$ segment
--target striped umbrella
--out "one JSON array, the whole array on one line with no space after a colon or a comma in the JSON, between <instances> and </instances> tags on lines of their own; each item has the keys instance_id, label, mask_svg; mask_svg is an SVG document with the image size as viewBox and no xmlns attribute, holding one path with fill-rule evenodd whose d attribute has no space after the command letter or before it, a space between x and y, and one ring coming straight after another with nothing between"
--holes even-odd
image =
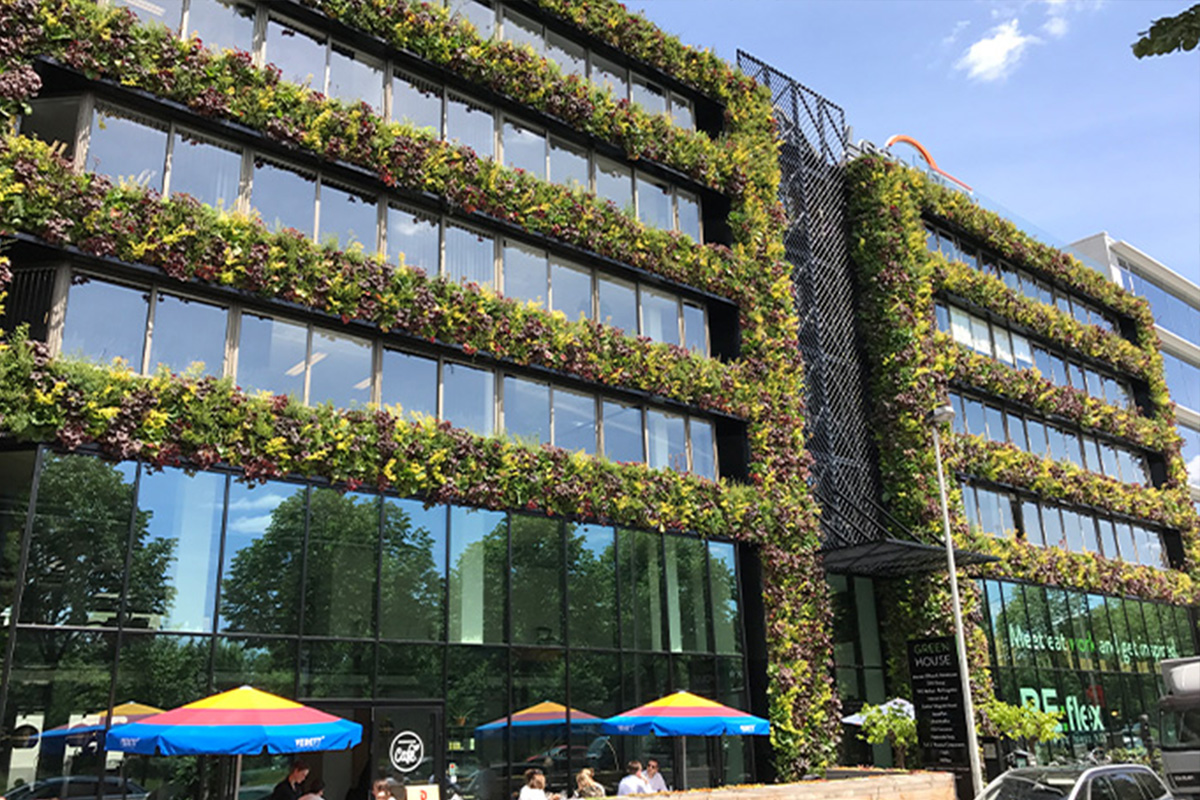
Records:
<instances>
[{"instance_id":1,"label":"striped umbrella","mask_svg":"<svg viewBox=\"0 0 1200 800\"><path fill-rule=\"evenodd\" d=\"M567 707L559 703L548 701L544 701L514 713L509 717L503 717L479 726L475 729L477 734L486 734L500 732L511 726L516 731L563 727L567 725ZM595 727L600 725L601 719L593 715L574 709L570 709L570 724L571 728Z\"/></svg>"},{"instance_id":2,"label":"striped umbrella","mask_svg":"<svg viewBox=\"0 0 1200 800\"><path fill-rule=\"evenodd\" d=\"M604 720L600 730L608 734L671 736L770 735L770 725L768 720L734 709L685 691L680 691ZM682 761L684 769L677 770L681 789L686 787L686 738L681 738Z\"/></svg>"},{"instance_id":3,"label":"striped umbrella","mask_svg":"<svg viewBox=\"0 0 1200 800\"><path fill-rule=\"evenodd\" d=\"M240 785L241 756L264 753L283 754L347 749L358 744L362 737L362 725L247 686L243 686L143 720L112 727L106 737L107 750L154 755L234 755L238 757L234 798Z\"/></svg>"}]
</instances>

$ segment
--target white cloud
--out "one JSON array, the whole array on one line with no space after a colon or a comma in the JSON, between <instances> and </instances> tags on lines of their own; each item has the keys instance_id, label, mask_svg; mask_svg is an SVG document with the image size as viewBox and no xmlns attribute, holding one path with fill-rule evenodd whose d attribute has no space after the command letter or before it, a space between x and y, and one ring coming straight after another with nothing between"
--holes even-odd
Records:
<instances>
[{"instance_id":1,"label":"white cloud","mask_svg":"<svg viewBox=\"0 0 1200 800\"><path fill-rule=\"evenodd\" d=\"M990 31L988 36L977 41L970 46L956 64L956 68L967 71L969 78L988 82L1004 79L1016 67L1028 45L1042 41L1033 35L1024 35L1020 32L1018 19L1014 19L997 26Z\"/></svg>"},{"instance_id":2,"label":"white cloud","mask_svg":"<svg viewBox=\"0 0 1200 800\"><path fill-rule=\"evenodd\" d=\"M228 523L228 529L236 533L245 534L260 534L265 532L272 519L272 514L267 514L255 516L231 518Z\"/></svg>"},{"instance_id":3,"label":"white cloud","mask_svg":"<svg viewBox=\"0 0 1200 800\"><path fill-rule=\"evenodd\" d=\"M962 31L967 28L971 23L967 20L960 20L955 23L953 30L946 36L942 40L943 45L948 46L953 45L957 40Z\"/></svg>"},{"instance_id":4,"label":"white cloud","mask_svg":"<svg viewBox=\"0 0 1200 800\"><path fill-rule=\"evenodd\" d=\"M1067 19L1061 16L1050 15L1042 27L1042 31L1052 38L1061 38L1067 33L1069 26Z\"/></svg>"},{"instance_id":5,"label":"white cloud","mask_svg":"<svg viewBox=\"0 0 1200 800\"><path fill-rule=\"evenodd\" d=\"M267 509L273 510L281 504L287 497L277 493L268 492L253 492L253 496L240 498L229 504L229 508L236 511L259 510Z\"/></svg>"}]
</instances>

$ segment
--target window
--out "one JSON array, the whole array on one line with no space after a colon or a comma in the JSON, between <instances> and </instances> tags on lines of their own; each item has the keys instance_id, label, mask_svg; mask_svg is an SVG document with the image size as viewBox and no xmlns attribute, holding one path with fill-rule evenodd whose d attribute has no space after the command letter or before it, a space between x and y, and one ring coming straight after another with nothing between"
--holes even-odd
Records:
<instances>
[{"instance_id":1,"label":"window","mask_svg":"<svg viewBox=\"0 0 1200 800\"><path fill-rule=\"evenodd\" d=\"M219 376L224 374L224 357L228 310L224 307L157 291L150 326L150 349L148 367L152 372L162 365L175 372L183 372L195 364L202 364L204 373Z\"/></svg>"},{"instance_id":2,"label":"window","mask_svg":"<svg viewBox=\"0 0 1200 800\"><path fill-rule=\"evenodd\" d=\"M173 30L177 30L179 25L183 7L183 0L159 0L153 4L142 0L113 0L118 4L131 10L144 23L160 23Z\"/></svg>"},{"instance_id":3,"label":"window","mask_svg":"<svg viewBox=\"0 0 1200 800\"><path fill-rule=\"evenodd\" d=\"M280 19L272 17L267 22L264 56L266 62L273 64L280 70L283 80L302 85L306 85L319 92L326 92L327 37L322 34L313 33Z\"/></svg>"},{"instance_id":4,"label":"window","mask_svg":"<svg viewBox=\"0 0 1200 800\"><path fill-rule=\"evenodd\" d=\"M553 433L555 446L569 450L595 454L597 451L596 400L590 396L562 390L555 390L553 400Z\"/></svg>"},{"instance_id":5,"label":"window","mask_svg":"<svg viewBox=\"0 0 1200 800\"><path fill-rule=\"evenodd\" d=\"M314 329L311 341L311 353L308 359L310 376L307 402L311 405L330 403L336 407L347 408L366 405L371 399L373 384L372 346L370 342L338 334L326 330Z\"/></svg>"},{"instance_id":6,"label":"window","mask_svg":"<svg viewBox=\"0 0 1200 800\"><path fill-rule=\"evenodd\" d=\"M551 442L551 390L549 385L506 375L504 379L503 398L504 428L508 435L530 444L547 444Z\"/></svg>"},{"instance_id":7,"label":"window","mask_svg":"<svg viewBox=\"0 0 1200 800\"><path fill-rule=\"evenodd\" d=\"M309 173L301 172L266 159L258 159L255 164L251 195L251 205L257 210L268 227L276 230L292 228L308 236L313 234L315 218L316 176Z\"/></svg>"},{"instance_id":8,"label":"window","mask_svg":"<svg viewBox=\"0 0 1200 800\"><path fill-rule=\"evenodd\" d=\"M447 0L447 5L453 15L470 23L482 38L486 39L492 37L496 28L496 12L491 3L486 0Z\"/></svg>"},{"instance_id":9,"label":"window","mask_svg":"<svg viewBox=\"0 0 1200 800\"><path fill-rule=\"evenodd\" d=\"M75 276L69 294L63 330L62 355L106 363L120 357L135 371L141 371L144 339L149 303L149 292L84 276Z\"/></svg>"},{"instance_id":10,"label":"window","mask_svg":"<svg viewBox=\"0 0 1200 800\"><path fill-rule=\"evenodd\" d=\"M377 248L378 212L378 201L374 198L334 184L323 179L320 186L319 229L317 239L323 244L346 250L358 245L368 252L374 252Z\"/></svg>"},{"instance_id":11,"label":"window","mask_svg":"<svg viewBox=\"0 0 1200 800\"><path fill-rule=\"evenodd\" d=\"M616 462L645 462L643 440L643 426L642 409L635 407L606 401L602 404L603 425L604 455L610 460Z\"/></svg>"},{"instance_id":12,"label":"window","mask_svg":"<svg viewBox=\"0 0 1200 800\"><path fill-rule=\"evenodd\" d=\"M541 24L506 8L503 13L503 37L517 46L528 46L537 54L542 54L545 44Z\"/></svg>"},{"instance_id":13,"label":"window","mask_svg":"<svg viewBox=\"0 0 1200 800\"><path fill-rule=\"evenodd\" d=\"M384 349L382 362L380 402L384 405L398 405L406 415L437 416L438 387L438 363L436 359Z\"/></svg>"},{"instance_id":14,"label":"window","mask_svg":"<svg viewBox=\"0 0 1200 800\"><path fill-rule=\"evenodd\" d=\"M491 434L494 429L494 373L488 371L454 363L444 363L442 370L442 395L441 418L458 427L483 435Z\"/></svg>"},{"instance_id":15,"label":"window","mask_svg":"<svg viewBox=\"0 0 1200 800\"><path fill-rule=\"evenodd\" d=\"M599 198L610 201L620 210L630 214L633 208L633 198L632 171L628 168L611 161L602 158L595 161L595 193Z\"/></svg>"},{"instance_id":16,"label":"window","mask_svg":"<svg viewBox=\"0 0 1200 800\"><path fill-rule=\"evenodd\" d=\"M673 344L680 344L680 318L679 303L676 298L644 287L641 292L642 318L642 334L655 341Z\"/></svg>"},{"instance_id":17,"label":"window","mask_svg":"<svg viewBox=\"0 0 1200 800\"><path fill-rule=\"evenodd\" d=\"M445 230L445 268L442 273L452 280L477 283L481 286L493 286L495 282L495 267L494 240L487 235L454 225L446 225Z\"/></svg>"},{"instance_id":18,"label":"window","mask_svg":"<svg viewBox=\"0 0 1200 800\"><path fill-rule=\"evenodd\" d=\"M639 329L638 320L637 292L633 284L601 276L597 279L598 289L599 321L622 330L631 335L636 335Z\"/></svg>"},{"instance_id":19,"label":"window","mask_svg":"<svg viewBox=\"0 0 1200 800\"><path fill-rule=\"evenodd\" d=\"M248 391L264 390L275 394L288 394L303 403L307 368L308 331L307 326L250 313L242 313L240 323L241 334L239 339L236 383Z\"/></svg>"},{"instance_id":20,"label":"window","mask_svg":"<svg viewBox=\"0 0 1200 800\"><path fill-rule=\"evenodd\" d=\"M577 187L588 189L590 185L589 174L589 160L587 152L555 138L550 139L548 180L569 187Z\"/></svg>"},{"instance_id":21,"label":"window","mask_svg":"<svg viewBox=\"0 0 1200 800\"><path fill-rule=\"evenodd\" d=\"M351 103L365 102L377 115L383 108L383 94L384 72L381 64L353 50L331 43L329 59L329 77L326 92L329 96Z\"/></svg>"},{"instance_id":22,"label":"window","mask_svg":"<svg viewBox=\"0 0 1200 800\"><path fill-rule=\"evenodd\" d=\"M198 38L208 47L233 49L248 52L253 49L253 36L256 11L254 5L230 0L190 0L187 21L187 33Z\"/></svg>"},{"instance_id":23,"label":"window","mask_svg":"<svg viewBox=\"0 0 1200 800\"><path fill-rule=\"evenodd\" d=\"M169 173L169 193L184 193L207 205L232 210L236 208L241 188L242 153L235 148L209 141L178 129L173 136Z\"/></svg>"},{"instance_id":24,"label":"window","mask_svg":"<svg viewBox=\"0 0 1200 800\"><path fill-rule=\"evenodd\" d=\"M504 292L506 296L546 306L549 292L548 260L545 252L531 249L506 241L503 251L503 268Z\"/></svg>"},{"instance_id":25,"label":"window","mask_svg":"<svg viewBox=\"0 0 1200 800\"><path fill-rule=\"evenodd\" d=\"M463 98L450 94L446 101L446 127L445 138L450 141L468 147L481 157L492 157L494 153L494 119L490 110Z\"/></svg>"},{"instance_id":26,"label":"window","mask_svg":"<svg viewBox=\"0 0 1200 800\"><path fill-rule=\"evenodd\" d=\"M167 127L156 122L102 106L94 114L88 142L86 168L91 171L107 175L116 182L128 182L162 192L168 134Z\"/></svg>"},{"instance_id":27,"label":"window","mask_svg":"<svg viewBox=\"0 0 1200 800\"><path fill-rule=\"evenodd\" d=\"M504 161L506 166L525 171L541 179L547 179L547 140L543 133L524 127L507 119L503 126L502 140Z\"/></svg>"},{"instance_id":28,"label":"window","mask_svg":"<svg viewBox=\"0 0 1200 800\"><path fill-rule=\"evenodd\" d=\"M437 137L441 137L443 112L441 88L426 81L396 71L393 77L393 88L391 117L395 121L410 125L415 128L427 130Z\"/></svg>"},{"instance_id":29,"label":"window","mask_svg":"<svg viewBox=\"0 0 1200 800\"><path fill-rule=\"evenodd\" d=\"M390 204L387 210L387 228L386 232L388 260L393 264L400 263L423 270L426 274L437 275L440 268L440 227L437 219Z\"/></svg>"},{"instance_id":30,"label":"window","mask_svg":"<svg viewBox=\"0 0 1200 800\"><path fill-rule=\"evenodd\" d=\"M569 264L552 261L550 265L551 287L551 308L564 314L570 320L593 318L592 283L592 276L589 270Z\"/></svg>"},{"instance_id":31,"label":"window","mask_svg":"<svg viewBox=\"0 0 1200 800\"><path fill-rule=\"evenodd\" d=\"M647 422L648 463L653 468L666 468L678 471L687 471L687 453L685 423L683 417L658 411L647 411Z\"/></svg>"},{"instance_id":32,"label":"window","mask_svg":"<svg viewBox=\"0 0 1200 800\"><path fill-rule=\"evenodd\" d=\"M639 174L637 180L637 201L638 217L645 224L663 230L669 230L674 228L672 193L669 187L662 183L651 180Z\"/></svg>"},{"instance_id":33,"label":"window","mask_svg":"<svg viewBox=\"0 0 1200 800\"><path fill-rule=\"evenodd\" d=\"M583 46L569 40L549 30L546 35L546 56L557 65L564 74L586 77L587 65L587 51Z\"/></svg>"}]
</instances>

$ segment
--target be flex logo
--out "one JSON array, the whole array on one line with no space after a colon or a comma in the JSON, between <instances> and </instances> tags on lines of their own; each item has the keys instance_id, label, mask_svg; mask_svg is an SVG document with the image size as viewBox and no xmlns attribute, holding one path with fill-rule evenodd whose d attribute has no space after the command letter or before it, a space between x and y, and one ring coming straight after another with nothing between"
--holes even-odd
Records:
<instances>
[{"instance_id":1,"label":"be flex logo","mask_svg":"<svg viewBox=\"0 0 1200 800\"><path fill-rule=\"evenodd\" d=\"M399 733L392 739L389 749L389 756L392 766L400 772L407 773L417 769L424 756L424 749L423 740L415 733L411 731L404 731Z\"/></svg>"},{"instance_id":2,"label":"be flex logo","mask_svg":"<svg viewBox=\"0 0 1200 800\"><path fill-rule=\"evenodd\" d=\"M1102 703L1091 703L1072 695L1066 697L1065 701L1060 701L1057 690L1049 688L1038 689L1031 687L1021 687L1019 691L1021 705L1032 703L1041 710L1047 712L1065 711L1066 716L1060 727L1065 731L1076 732L1101 732L1105 731Z\"/></svg>"}]
</instances>

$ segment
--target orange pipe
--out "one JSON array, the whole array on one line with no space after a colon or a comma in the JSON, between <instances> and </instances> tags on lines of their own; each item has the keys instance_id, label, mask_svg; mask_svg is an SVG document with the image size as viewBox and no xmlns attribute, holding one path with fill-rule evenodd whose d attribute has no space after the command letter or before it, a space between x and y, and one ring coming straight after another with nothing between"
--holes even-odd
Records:
<instances>
[{"instance_id":1,"label":"orange pipe","mask_svg":"<svg viewBox=\"0 0 1200 800\"><path fill-rule=\"evenodd\" d=\"M887 140L884 146L886 150L896 143L903 143L908 144L913 147L933 171L962 186L973 193L972 187L941 169L938 166L929 152L922 144L910 136L904 135L894 135Z\"/></svg>"}]
</instances>

